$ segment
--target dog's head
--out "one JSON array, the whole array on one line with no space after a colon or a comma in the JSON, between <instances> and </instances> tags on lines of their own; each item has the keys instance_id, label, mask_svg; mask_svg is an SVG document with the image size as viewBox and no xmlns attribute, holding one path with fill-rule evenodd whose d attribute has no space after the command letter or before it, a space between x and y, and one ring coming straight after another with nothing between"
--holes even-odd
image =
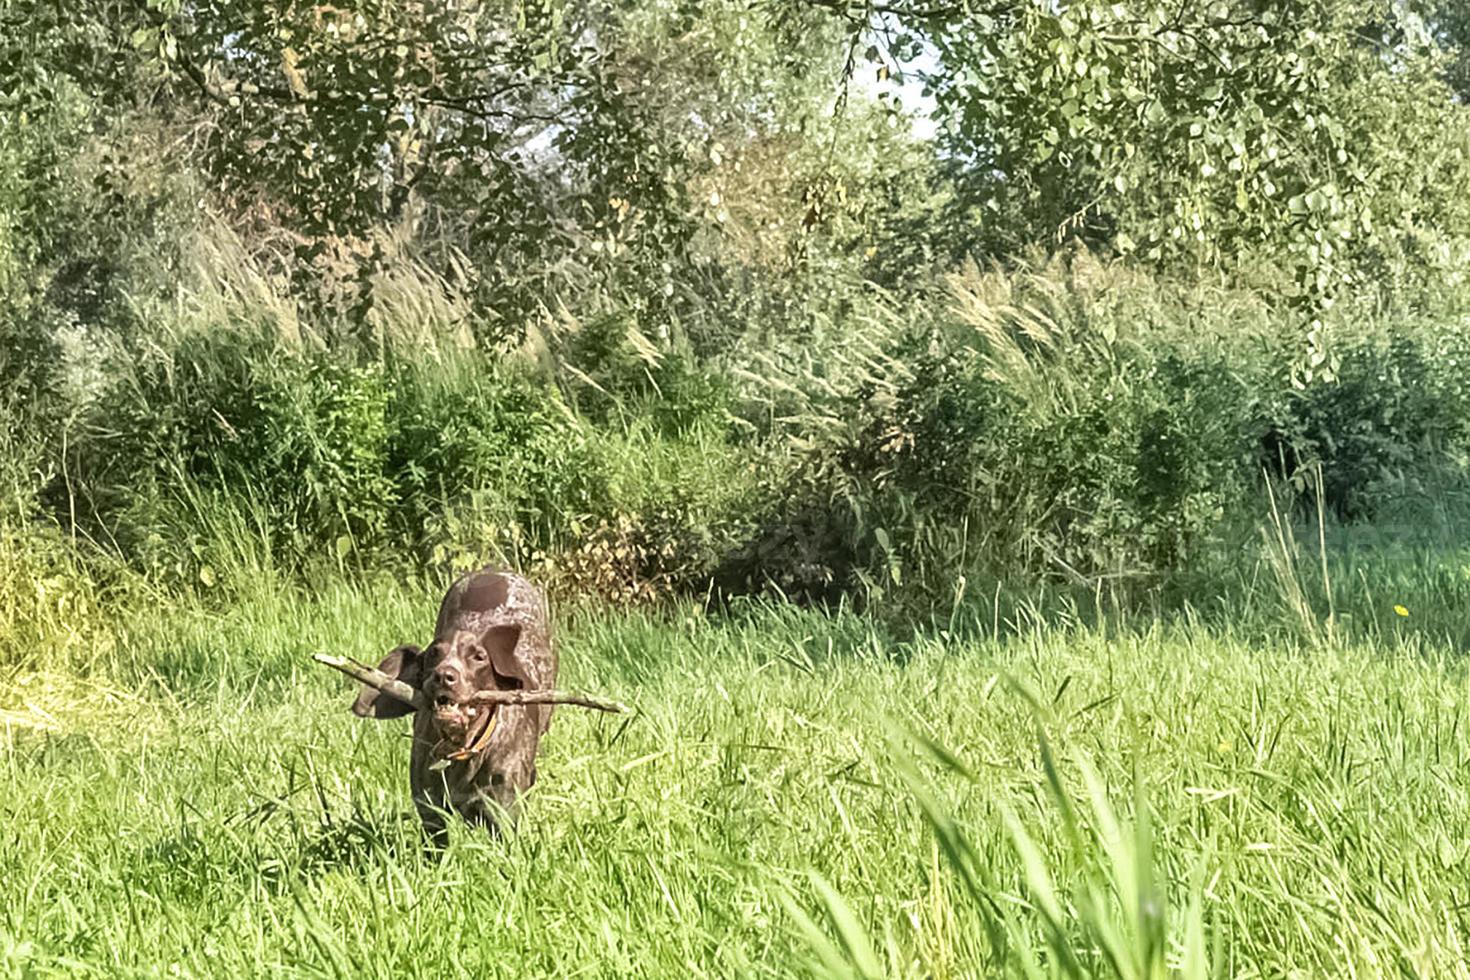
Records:
<instances>
[{"instance_id":1,"label":"dog's head","mask_svg":"<svg viewBox=\"0 0 1470 980\"><path fill-rule=\"evenodd\" d=\"M492 626L479 632L456 631L440 637L424 650L411 646L401 646L388 653L377 669L421 691L440 742L469 749L481 747L492 729L497 707L491 704L476 704L473 696L484 691L521 689L533 683L531 655L519 651L522 626L512 623ZM414 712L414 707L364 684L352 709L359 717L394 718Z\"/></svg>"}]
</instances>

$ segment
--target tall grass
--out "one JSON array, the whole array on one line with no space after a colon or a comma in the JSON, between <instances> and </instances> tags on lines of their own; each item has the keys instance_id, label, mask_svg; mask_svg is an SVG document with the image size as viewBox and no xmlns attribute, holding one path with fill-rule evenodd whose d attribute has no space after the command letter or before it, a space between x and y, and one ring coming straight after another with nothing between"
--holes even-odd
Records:
<instances>
[{"instance_id":1,"label":"tall grass","mask_svg":"<svg viewBox=\"0 0 1470 980\"><path fill-rule=\"evenodd\" d=\"M1259 292L1161 280L1080 252L954 275L947 294L895 297L873 286L853 290L841 304L816 304L781 330L765 322L729 323L723 345L610 302L545 315L519 346L492 341L516 331L476 319L468 268L452 256L431 266L389 240L378 303L357 330L303 313L270 250L215 225L196 232L175 297L135 299L110 322L67 334L33 309L0 328L48 336L0 377L70 379L0 403L9 426L0 475L9 514L47 517L170 587L195 587L241 561L303 580L323 566L442 568L493 559L534 571L563 589L624 601L763 591L808 600L870 602L903 615L940 616L959 580L976 593L1046 581L1122 604L1179 604L1205 577L1227 575L1244 527L1254 530L1262 468L1300 498L1310 485L1339 520L1372 520L1405 496L1465 486L1470 389L1454 366L1470 349L1458 324L1372 319L1341 333L1343 383L1295 390L1287 377L1292 339Z\"/></svg>"},{"instance_id":2,"label":"tall grass","mask_svg":"<svg viewBox=\"0 0 1470 980\"><path fill-rule=\"evenodd\" d=\"M433 583L353 585L338 580L313 591L258 591L223 611L186 604L113 615L114 649L90 681L34 661L4 681L0 788L15 819L0 844L7 899L0 907L0 948L7 971L80 975L453 975L511 970L529 975L1194 977L1207 975L1464 976L1462 901L1470 782L1458 745L1466 678L1449 637L1466 629L1465 602L1447 606L1438 625L1391 613L1379 632L1305 647L1291 631L1270 636L1267 595L1256 603L1261 622L1161 622L1145 616L1092 627L1002 607L1013 633L959 620L952 631L890 632L868 617L744 603L718 621L684 605L653 614L561 609L565 682L613 694L639 707L631 720L560 711L520 831L499 843L459 828L443 861L424 858L407 798L404 726L351 718L346 684L309 666L308 653L324 648L368 659L402 639L422 642L438 595ZM1365 567L1376 588L1416 588L1423 601L1457 599L1424 573L1463 578L1464 554L1422 552L1405 566L1391 555ZM1371 613L1363 599L1339 608L1359 618Z\"/></svg>"}]
</instances>

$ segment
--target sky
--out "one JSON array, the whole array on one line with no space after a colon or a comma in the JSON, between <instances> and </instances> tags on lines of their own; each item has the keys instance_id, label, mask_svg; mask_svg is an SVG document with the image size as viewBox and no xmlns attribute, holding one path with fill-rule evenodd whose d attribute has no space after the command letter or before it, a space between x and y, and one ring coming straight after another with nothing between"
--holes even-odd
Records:
<instances>
[{"instance_id":1,"label":"sky","mask_svg":"<svg viewBox=\"0 0 1470 980\"><path fill-rule=\"evenodd\" d=\"M855 74L860 90L875 100L880 93L887 92L890 97L897 97L911 121L912 133L918 139L928 141L936 135L937 123L933 117L935 105L933 99L924 96L921 74L935 72L939 66L938 53L927 41L918 58L902 67L904 71L900 72L897 66L890 66L894 73L886 80L880 81L877 76L879 66L863 61Z\"/></svg>"}]
</instances>

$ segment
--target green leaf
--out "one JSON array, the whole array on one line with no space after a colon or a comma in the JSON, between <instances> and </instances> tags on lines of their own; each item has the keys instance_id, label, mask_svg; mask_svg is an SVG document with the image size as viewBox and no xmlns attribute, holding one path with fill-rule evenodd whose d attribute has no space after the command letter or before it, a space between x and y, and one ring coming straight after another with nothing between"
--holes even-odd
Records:
<instances>
[{"instance_id":1,"label":"green leaf","mask_svg":"<svg viewBox=\"0 0 1470 980\"><path fill-rule=\"evenodd\" d=\"M877 980L883 976L882 967L866 931L842 895L817 873L811 872L810 877L844 948L861 977Z\"/></svg>"}]
</instances>

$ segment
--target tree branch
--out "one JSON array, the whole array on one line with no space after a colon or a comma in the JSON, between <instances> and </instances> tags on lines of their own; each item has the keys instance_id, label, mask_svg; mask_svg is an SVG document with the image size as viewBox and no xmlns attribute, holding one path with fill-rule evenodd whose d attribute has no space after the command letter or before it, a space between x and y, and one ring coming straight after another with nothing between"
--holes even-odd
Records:
<instances>
[{"instance_id":1,"label":"tree branch","mask_svg":"<svg viewBox=\"0 0 1470 980\"><path fill-rule=\"evenodd\" d=\"M482 691L472 696L470 701L477 704L518 705L560 704L587 708L610 713L627 713L630 709L621 703L584 694L554 690L510 690L506 691ZM429 706L421 690L352 659L323 653L313 654L313 660L343 673L366 685L408 704L419 711Z\"/></svg>"},{"instance_id":2,"label":"tree branch","mask_svg":"<svg viewBox=\"0 0 1470 980\"><path fill-rule=\"evenodd\" d=\"M982 15L998 17L1015 10L1017 3L998 2L987 9L977 10L965 3L938 3L926 5L857 0L800 0L808 5L825 9L849 19L856 19L859 15L883 14L918 20L927 20Z\"/></svg>"},{"instance_id":3,"label":"tree branch","mask_svg":"<svg viewBox=\"0 0 1470 980\"><path fill-rule=\"evenodd\" d=\"M421 710L427 706L427 702L420 690L412 686L389 676L373 668L351 659L323 653L313 654L313 660L337 670L370 687L374 688L411 706L417 710Z\"/></svg>"}]
</instances>

